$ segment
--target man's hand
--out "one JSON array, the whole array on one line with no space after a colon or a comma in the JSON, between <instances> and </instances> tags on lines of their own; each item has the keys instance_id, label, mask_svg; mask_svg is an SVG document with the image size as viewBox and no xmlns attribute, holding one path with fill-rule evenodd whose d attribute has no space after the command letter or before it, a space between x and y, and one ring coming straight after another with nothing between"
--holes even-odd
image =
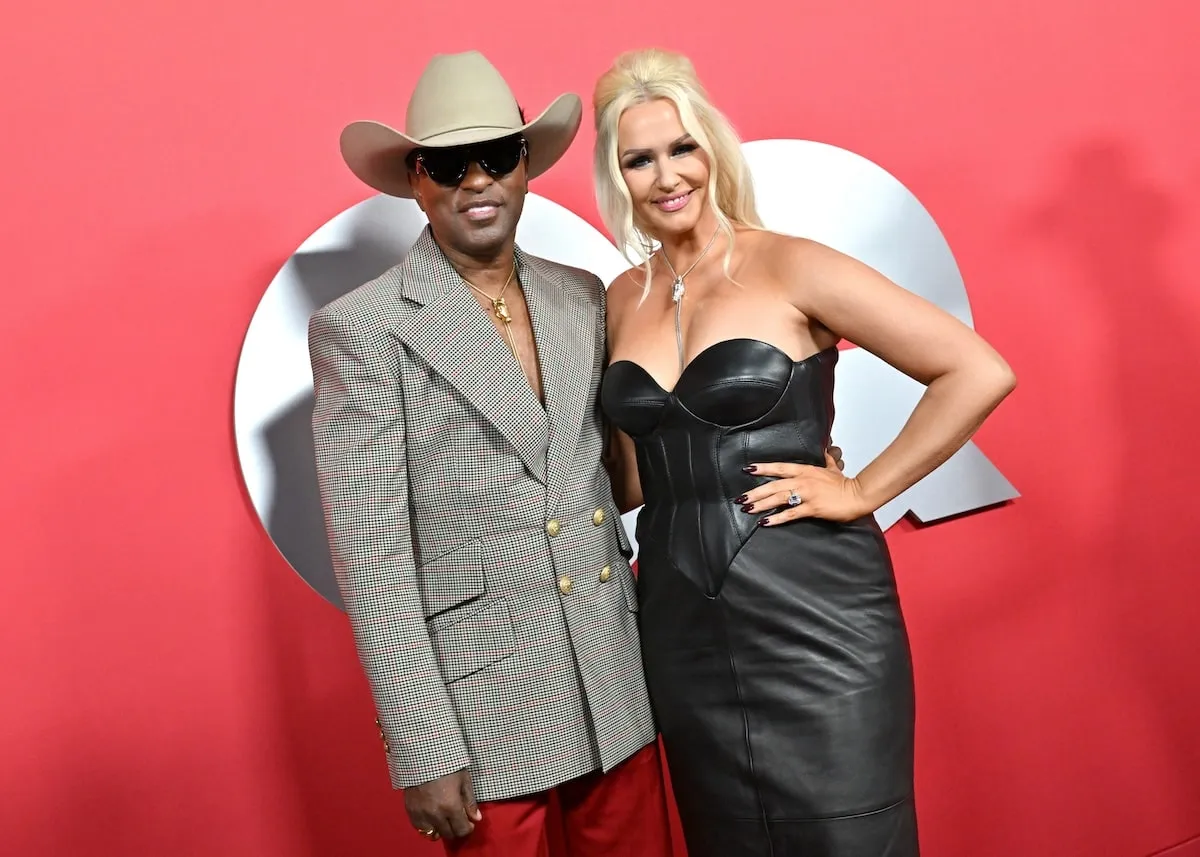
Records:
<instances>
[{"instance_id":1,"label":"man's hand","mask_svg":"<svg viewBox=\"0 0 1200 857\"><path fill-rule=\"evenodd\" d=\"M827 451L827 463L831 458L839 471L844 471L844 462L842 458L842 451L839 447L831 445Z\"/></svg>"},{"instance_id":2,"label":"man's hand","mask_svg":"<svg viewBox=\"0 0 1200 857\"><path fill-rule=\"evenodd\" d=\"M412 823L421 834L431 841L464 837L473 832L475 823L483 819L475 800L470 772L465 769L424 784L405 789L404 794L406 808Z\"/></svg>"}]
</instances>

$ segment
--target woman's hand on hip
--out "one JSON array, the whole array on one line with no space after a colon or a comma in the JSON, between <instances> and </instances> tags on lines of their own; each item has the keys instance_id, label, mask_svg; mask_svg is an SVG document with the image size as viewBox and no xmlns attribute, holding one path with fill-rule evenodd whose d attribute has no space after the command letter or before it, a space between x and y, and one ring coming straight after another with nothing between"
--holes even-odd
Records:
<instances>
[{"instance_id":1,"label":"woman's hand on hip","mask_svg":"<svg viewBox=\"0 0 1200 857\"><path fill-rule=\"evenodd\" d=\"M772 477L772 481L751 490L735 500L747 514L771 513L758 521L761 526L775 526L802 518L815 517L833 521L847 522L855 520L873 511L864 499L857 480L843 476L835 459L826 452L826 467L782 462L752 464L744 469L753 475Z\"/></svg>"}]
</instances>

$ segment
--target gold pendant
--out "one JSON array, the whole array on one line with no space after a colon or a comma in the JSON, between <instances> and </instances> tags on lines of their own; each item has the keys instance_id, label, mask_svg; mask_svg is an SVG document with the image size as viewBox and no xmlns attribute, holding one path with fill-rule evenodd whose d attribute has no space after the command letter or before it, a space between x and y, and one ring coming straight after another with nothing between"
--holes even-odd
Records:
<instances>
[{"instance_id":1,"label":"gold pendant","mask_svg":"<svg viewBox=\"0 0 1200 857\"><path fill-rule=\"evenodd\" d=\"M492 300L495 315L503 322L507 324L511 323L512 318L507 309L506 303L502 297L498 298Z\"/></svg>"}]
</instances>

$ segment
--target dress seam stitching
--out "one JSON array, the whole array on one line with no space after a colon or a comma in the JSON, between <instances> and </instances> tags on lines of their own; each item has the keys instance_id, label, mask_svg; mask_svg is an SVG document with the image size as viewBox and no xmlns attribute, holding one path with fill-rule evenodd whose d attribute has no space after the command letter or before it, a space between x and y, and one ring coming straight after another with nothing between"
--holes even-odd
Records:
<instances>
[{"instance_id":1,"label":"dress seam stitching","mask_svg":"<svg viewBox=\"0 0 1200 857\"><path fill-rule=\"evenodd\" d=\"M722 630L725 635L729 654L729 661L743 721L744 739L747 756L750 777L754 785L755 796L760 812L756 820L761 823L766 840L770 857L775 857L774 845L770 833L770 822L762 796L761 789L755 774L754 755L750 734L749 721L736 664L736 658L727 632L725 611L722 610Z\"/></svg>"}]
</instances>

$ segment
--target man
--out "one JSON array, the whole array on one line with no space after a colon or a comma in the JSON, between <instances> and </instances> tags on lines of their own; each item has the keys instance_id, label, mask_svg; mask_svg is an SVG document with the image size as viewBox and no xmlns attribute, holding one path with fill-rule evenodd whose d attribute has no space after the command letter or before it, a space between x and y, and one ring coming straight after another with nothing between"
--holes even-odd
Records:
<instances>
[{"instance_id":1,"label":"man","mask_svg":"<svg viewBox=\"0 0 1200 857\"><path fill-rule=\"evenodd\" d=\"M570 146L583 115L579 96L563 95L527 124L508 86L483 55L470 53L437 56L427 65L408 104L406 134L373 122L354 122L342 132L342 155L355 175L380 192L415 199L430 223L401 264L313 314L308 330L316 399L313 424L319 479L335 571L376 706L393 786L402 789L413 826L453 854L532 856L547 854L546 811L549 790L557 789L570 857L667 857L671 852L663 780L640 656L631 550L601 461L603 438L596 396L605 358L605 291L597 276L520 252L513 242L529 180L550 168Z\"/></svg>"}]
</instances>

